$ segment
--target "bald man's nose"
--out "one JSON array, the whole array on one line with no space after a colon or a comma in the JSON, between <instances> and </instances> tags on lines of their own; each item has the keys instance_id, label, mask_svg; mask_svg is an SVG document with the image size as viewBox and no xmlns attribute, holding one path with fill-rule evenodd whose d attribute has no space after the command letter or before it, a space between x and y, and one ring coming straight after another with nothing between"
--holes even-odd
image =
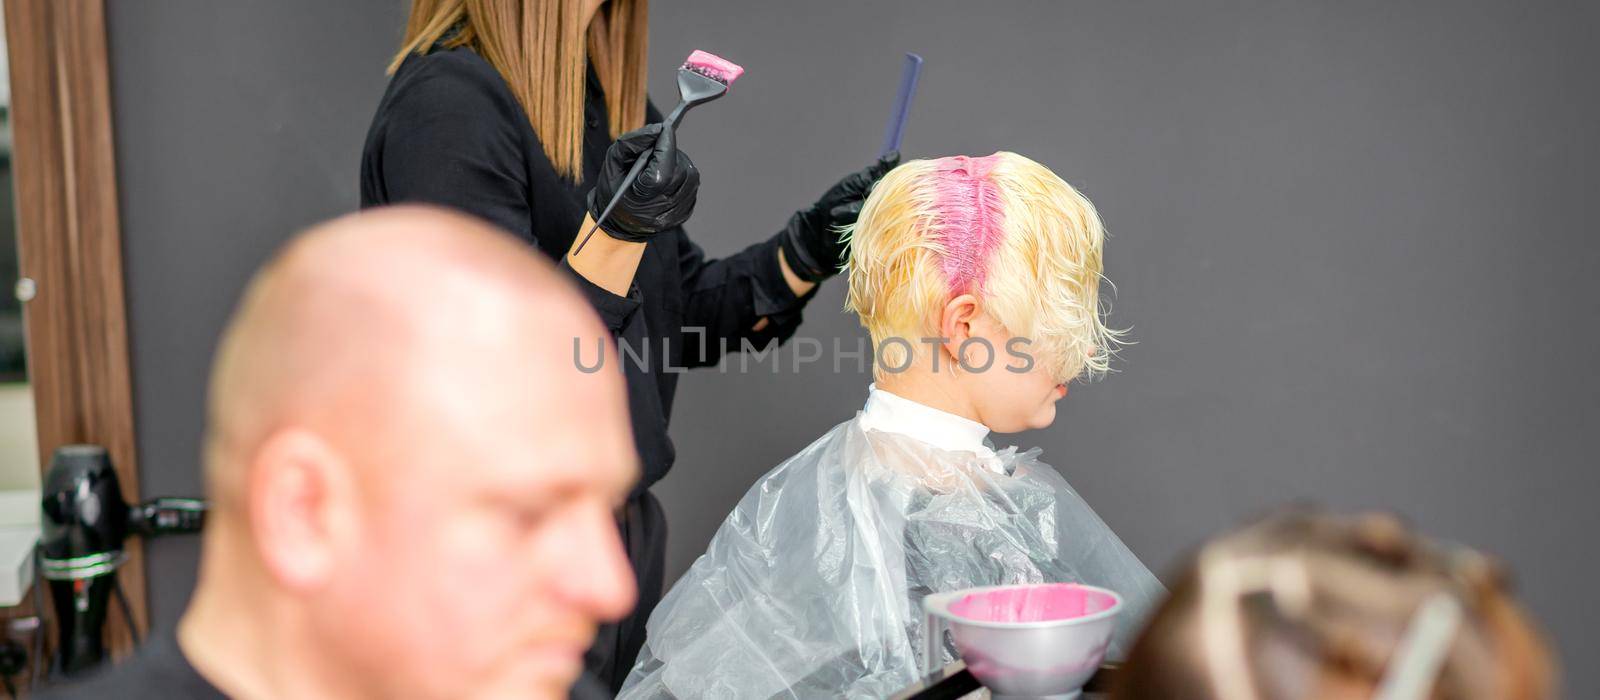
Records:
<instances>
[{"instance_id":1,"label":"bald man's nose","mask_svg":"<svg viewBox=\"0 0 1600 700\"><path fill-rule=\"evenodd\" d=\"M598 501L583 507L581 515L576 517L567 541L568 557L563 558L565 571L556 584L563 598L589 615L600 620L613 621L623 618L636 604L637 592L634 575L626 555L613 513Z\"/></svg>"}]
</instances>

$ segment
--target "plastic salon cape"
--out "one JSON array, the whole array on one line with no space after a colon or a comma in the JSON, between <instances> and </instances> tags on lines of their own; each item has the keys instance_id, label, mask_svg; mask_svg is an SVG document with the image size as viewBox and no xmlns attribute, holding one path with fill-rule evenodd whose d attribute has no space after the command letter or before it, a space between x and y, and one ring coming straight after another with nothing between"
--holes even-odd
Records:
<instances>
[{"instance_id":1,"label":"plastic salon cape","mask_svg":"<svg viewBox=\"0 0 1600 700\"><path fill-rule=\"evenodd\" d=\"M1109 655L1115 659L1127 651L1146 612L1166 593L1158 581L1059 474L1036 458L1040 451L992 450L983 425L873 388L865 409L762 477L723 522L706 551L660 603L649 619L645 644L619 698L738 698L887 697L921 676L926 594L982 585L1037 582L1081 582L1114 589L1125 599ZM944 664L956 654L946 638Z\"/></svg>"}]
</instances>

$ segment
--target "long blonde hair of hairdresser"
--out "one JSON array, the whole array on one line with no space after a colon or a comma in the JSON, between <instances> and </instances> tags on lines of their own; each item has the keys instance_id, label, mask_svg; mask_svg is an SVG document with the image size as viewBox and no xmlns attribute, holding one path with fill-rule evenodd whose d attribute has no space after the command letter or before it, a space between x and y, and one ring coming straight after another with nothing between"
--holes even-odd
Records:
<instances>
[{"instance_id":1,"label":"long blonde hair of hairdresser","mask_svg":"<svg viewBox=\"0 0 1600 700\"><path fill-rule=\"evenodd\" d=\"M1209 541L1186 567L1170 595L1147 624L1118 675L1112 697L1118 700L1283 700L1289 698L1370 700L1395 679L1424 668L1415 697L1437 700L1547 700L1558 696L1550 651L1510 595L1501 568L1485 556L1463 548L1438 546L1412 533L1395 517L1384 515L1338 516L1312 511L1294 511L1263 520ZM1418 664L1417 646L1407 643L1425 624L1426 615L1441 602L1459 611L1456 621L1432 641L1428 663Z\"/></svg>"},{"instance_id":2,"label":"long blonde hair of hairdresser","mask_svg":"<svg viewBox=\"0 0 1600 700\"><path fill-rule=\"evenodd\" d=\"M1085 196L1041 164L1012 152L1000 152L985 158L977 173L998 196L998 236L986 258L962 263L980 268L981 289L953 289L947 258L955 254L947 236L984 235L979 231L952 230L942 214L951 204L940 180L949 176L952 158L908 161L891 171L874 187L849 235L851 239L846 309L857 314L880 352L878 367L905 367L905 344L883 342L898 337L919 348L922 338L935 336L937 312L957 293L972 292L985 310L1014 336L1030 339L1026 351L1064 382L1085 373L1105 373L1122 332L1107 327L1098 294L1103 277L1104 227L1093 205Z\"/></svg>"},{"instance_id":3,"label":"long blonde hair of hairdresser","mask_svg":"<svg viewBox=\"0 0 1600 700\"><path fill-rule=\"evenodd\" d=\"M391 74L412 54L427 54L438 41L448 48L467 46L477 52L499 72L524 110L556 172L576 182L582 177L586 68L586 60L592 60L604 88L611 138L643 125L645 112L648 41L648 0L607 0L587 27L580 26L585 0L413 0L402 47L387 69Z\"/></svg>"}]
</instances>

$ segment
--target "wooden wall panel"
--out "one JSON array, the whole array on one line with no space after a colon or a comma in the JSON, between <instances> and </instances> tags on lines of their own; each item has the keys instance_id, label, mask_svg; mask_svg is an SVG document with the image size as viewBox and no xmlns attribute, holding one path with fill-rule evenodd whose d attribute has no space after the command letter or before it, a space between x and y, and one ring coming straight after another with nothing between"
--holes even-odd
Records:
<instances>
[{"instance_id":1,"label":"wooden wall panel","mask_svg":"<svg viewBox=\"0 0 1600 700\"><path fill-rule=\"evenodd\" d=\"M42 466L56 447L74 442L106 445L115 463L126 501L139 500L111 113L103 0L3 0L11 76L13 142L21 274L36 281L37 295L24 306L29 368L35 398ZM146 629L144 564L137 540L129 540L130 558L120 573L138 629ZM130 649L128 631L115 611L107 632L114 654Z\"/></svg>"}]
</instances>

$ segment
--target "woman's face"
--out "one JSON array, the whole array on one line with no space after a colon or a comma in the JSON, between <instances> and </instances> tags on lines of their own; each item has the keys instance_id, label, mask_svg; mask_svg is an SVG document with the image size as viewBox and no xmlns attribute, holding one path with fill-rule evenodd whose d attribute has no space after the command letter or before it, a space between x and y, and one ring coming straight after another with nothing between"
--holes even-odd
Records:
<instances>
[{"instance_id":1,"label":"woman's face","mask_svg":"<svg viewBox=\"0 0 1600 700\"><path fill-rule=\"evenodd\" d=\"M1012 433L1048 427L1055 419L1055 403L1066 395L1066 388L1057 377L1058 362L1042 355L1030 339L1016 336L986 311L974 294L961 294L945 303L936 324L942 339L939 353L948 367L932 367L935 373L949 373L977 419L995 432Z\"/></svg>"},{"instance_id":2,"label":"woman's face","mask_svg":"<svg viewBox=\"0 0 1600 700\"><path fill-rule=\"evenodd\" d=\"M969 322L970 337L957 346L957 353L963 353L959 368L961 380L981 422L995 432L1012 433L1049 427L1055 419L1057 401L1066 396L1067 387L1055 377L1055 363L1046 358L1037 356L1036 348L1025 338L1015 337L996 321L986 315L980 315Z\"/></svg>"}]
</instances>

